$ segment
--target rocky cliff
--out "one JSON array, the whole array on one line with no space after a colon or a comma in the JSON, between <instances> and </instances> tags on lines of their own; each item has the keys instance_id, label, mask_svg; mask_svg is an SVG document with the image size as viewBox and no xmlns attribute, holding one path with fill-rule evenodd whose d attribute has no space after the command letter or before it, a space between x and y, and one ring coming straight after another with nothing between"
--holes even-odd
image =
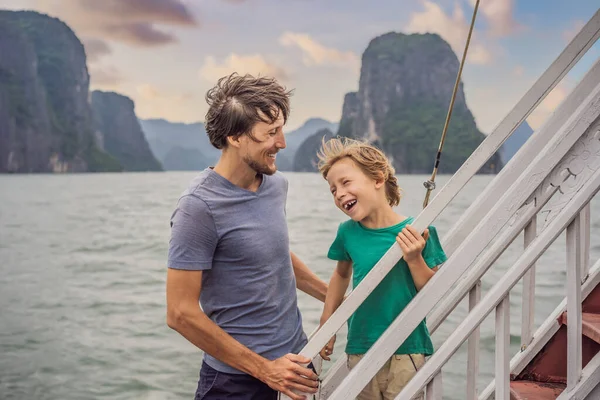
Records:
<instances>
[{"instance_id":1,"label":"rocky cliff","mask_svg":"<svg viewBox=\"0 0 600 400\"><path fill-rule=\"evenodd\" d=\"M407 35L399 33L388 33L373 39L363 54L358 92L346 94L338 135L366 139L382 148L392 160L398 173L431 173L459 65L459 61L447 42L435 34L421 34ZM461 82L457 95L440 166L440 173L454 173L485 137L477 128L474 119L466 104ZM501 167L501 158L497 155L481 170L485 172L497 172Z\"/></svg>"},{"instance_id":2,"label":"rocky cliff","mask_svg":"<svg viewBox=\"0 0 600 400\"><path fill-rule=\"evenodd\" d=\"M89 102L89 77L83 45L69 27L58 19L31 11L0 11L0 172L75 172L121 170L114 158L103 152L96 146L93 133L91 109Z\"/></svg>"},{"instance_id":3,"label":"rocky cliff","mask_svg":"<svg viewBox=\"0 0 600 400\"><path fill-rule=\"evenodd\" d=\"M112 92L93 91L91 101L98 145L102 145L102 149L116 158L126 171L162 171L162 166L156 159L151 151L134 110L134 102L128 97Z\"/></svg>"},{"instance_id":4,"label":"rocky cliff","mask_svg":"<svg viewBox=\"0 0 600 400\"><path fill-rule=\"evenodd\" d=\"M318 162L318 158L317 154L324 140L326 141L334 137L332 131L326 128L325 128L318 131L309 137L303 142L295 153L293 171L298 172L318 172L317 164Z\"/></svg>"}]
</instances>

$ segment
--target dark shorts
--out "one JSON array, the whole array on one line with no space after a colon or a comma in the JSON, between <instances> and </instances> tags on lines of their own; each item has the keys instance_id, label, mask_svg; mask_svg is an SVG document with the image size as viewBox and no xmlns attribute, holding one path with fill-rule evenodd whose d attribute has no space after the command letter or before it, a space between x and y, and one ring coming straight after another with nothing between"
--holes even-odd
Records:
<instances>
[{"instance_id":1,"label":"dark shorts","mask_svg":"<svg viewBox=\"0 0 600 400\"><path fill-rule=\"evenodd\" d=\"M224 399L247 400L277 400L278 393L263 382L251 376L244 374L230 374L217 371L203 362L201 367L198 385L195 395L195 400L217 400Z\"/></svg>"}]
</instances>

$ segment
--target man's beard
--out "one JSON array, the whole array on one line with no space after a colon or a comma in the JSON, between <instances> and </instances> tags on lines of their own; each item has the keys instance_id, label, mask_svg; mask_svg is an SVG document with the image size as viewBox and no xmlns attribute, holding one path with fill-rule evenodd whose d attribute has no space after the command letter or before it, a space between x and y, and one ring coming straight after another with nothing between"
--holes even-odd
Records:
<instances>
[{"instance_id":1,"label":"man's beard","mask_svg":"<svg viewBox=\"0 0 600 400\"><path fill-rule=\"evenodd\" d=\"M243 159L249 167L256 171L258 175L259 174L272 175L276 172L277 168L272 169L268 166L265 164L252 159L250 156L246 155Z\"/></svg>"}]
</instances>

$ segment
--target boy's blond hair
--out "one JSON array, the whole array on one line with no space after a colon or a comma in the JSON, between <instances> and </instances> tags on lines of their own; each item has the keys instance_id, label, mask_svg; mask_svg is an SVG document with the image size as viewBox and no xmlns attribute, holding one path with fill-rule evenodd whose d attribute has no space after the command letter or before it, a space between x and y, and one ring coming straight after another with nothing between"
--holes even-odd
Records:
<instances>
[{"instance_id":1,"label":"boy's blond hair","mask_svg":"<svg viewBox=\"0 0 600 400\"><path fill-rule=\"evenodd\" d=\"M368 177L374 180L383 178L385 181L385 191L387 200L391 207L398 205L401 197L397 179L395 176L395 170L383 152L374 146L368 143L348 138L338 138L329 139L326 143L324 138L318 156L319 160L318 165L319 170L326 180L329 171L334 164L344 158L348 158L355 162Z\"/></svg>"}]
</instances>

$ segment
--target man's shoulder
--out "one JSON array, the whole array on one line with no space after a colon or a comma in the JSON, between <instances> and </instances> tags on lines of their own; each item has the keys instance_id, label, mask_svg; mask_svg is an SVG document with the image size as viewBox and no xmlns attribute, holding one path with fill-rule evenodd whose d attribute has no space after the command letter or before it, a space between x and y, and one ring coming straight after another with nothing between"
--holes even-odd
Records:
<instances>
[{"instance_id":1,"label":"man's shoulder","mask_svg":"<svg viewBox=\"0 0 600 400\"><path fill-rule=\"evenodd\" d=\"M202 199L206 197L207 193L207 189L211 186L211 182L213 181L212 172L208 167L206 169L197 174L188 184L187 188L182 192L181 197L189 195Z\"/></svg>"},{"instance_id":2,"label":"man's shoulder","mask_svg":"<svg viewBox=\"0 0 600 400\"><path fill-rule=\"evenodd\" d=\"M189 210L194 210L198 211L207 208L207 201L210 197L210 189L212 180L211 171L207 168L194 177L188 184L188 185L179 196L177 209L185 208Z\"/></svg>"},{"instance_id":3,"label":"man's shoulder","mask_svg":"<svg viewBox=\"0 0 600 400\"><path fill-rule=\"evenodd\" d=\"M263 183L265 187L262 189L268 191L271 193L275 192L281 194L287 194L289 186L288 180L286 176L282 173L280 171L276 171L275 173L267 175L263 175Z\"/></svg>"},{"instance_id":4,"label":"man's shoulder","mask_svg":"<svg viewBox=\"0 0 600 400\"><path fill-rule=\"evenodd\" d=\"M280 171L276 171L274 174L270 175L270 178L274 181L278 183L283 184L286 186L288 185L288 180L286 176Z\"/></svg>"}]
</instances>

